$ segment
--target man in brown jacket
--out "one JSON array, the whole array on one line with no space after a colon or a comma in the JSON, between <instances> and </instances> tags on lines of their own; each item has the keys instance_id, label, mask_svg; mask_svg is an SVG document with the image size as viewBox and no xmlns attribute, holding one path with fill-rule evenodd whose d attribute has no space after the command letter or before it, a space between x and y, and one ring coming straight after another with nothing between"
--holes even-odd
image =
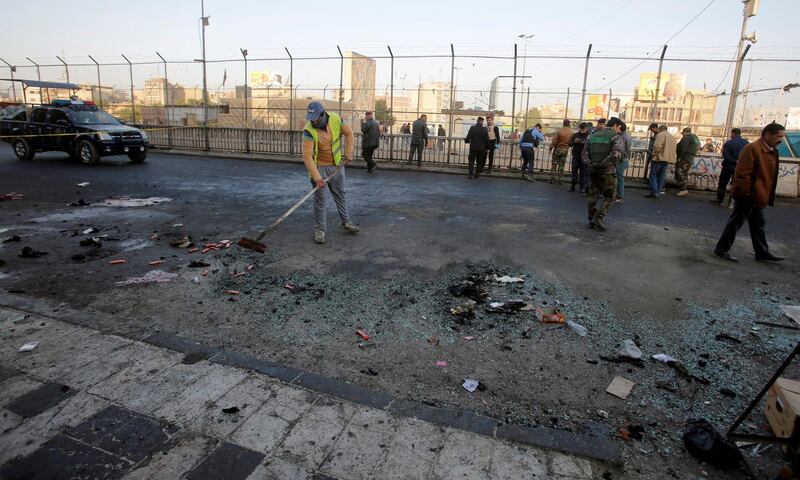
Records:
<instances>
[{"instance_id":1,"label":"man in brown jacket","mask_svg":"<svg viewBox=\"0 0 800 480\"><path fill-rule=\"evenodd\" d=\"M648 198L658 199L665 188L668 165L676 163L676 143L674 138L668 130L668 126L663 124L658 127L658 133L655 137L653 143L652 157L650 167L650 176L649 181L651 192L645 196Z\"/></svg>"},{"instance_id":2,"label":"man in brown jacket","mask_svg":"<svg viewBox=\"0 0 800 480\"><path fill-rule=\"evenodd\" d=\"M574 133L570 127L571 123L569 119L564 119L562 128L558 130L551 143L550 148L552 161L551 166L551 178L549 183L561 184L561 179L563 175L571 138Z\"/></svg>"},{"instance_id":3,"label":"man in brown jacket","mask_svg":"<svg viewBox=\"0 0 800 480\"><path fill-rule=\"evenodd\" d=\"M785 136L785 127L773 122L762 129L760 139L745 146L741 151L734 175L731 195L735 202L734 209L715 248L714 254L718 257L731 261L738 261L729 252L734 242L736 234L747 219L756 260L764 262L776 262L784 259L773 255L769 252L764 229L765 223L763 209L774 204L775 193L778 179L779 163L777 148Z\"/></svg>"}]
</instances>

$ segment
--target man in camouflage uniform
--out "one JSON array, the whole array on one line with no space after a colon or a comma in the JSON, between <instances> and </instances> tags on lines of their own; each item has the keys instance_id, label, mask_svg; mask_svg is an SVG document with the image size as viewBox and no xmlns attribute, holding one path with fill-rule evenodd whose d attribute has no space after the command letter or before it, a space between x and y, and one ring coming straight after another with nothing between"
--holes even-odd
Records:
<instances>
[{"instance_id":1,"label":"man in camouflage uniform","mask_svg":"<svg viewBox=\"0 0 800 480\"><path fill-rule=\"evenodd\" d=\"M679 189L677 196L688 196L688 175L700 145L699 137L692 133L691 128L687 127L682 130L682 138L678 143L676 148L677 160L675 167L675 177Z\"/></svg>"},{"instance_id":2,"label":"man in camouflage uniform","mask_svg":"<svg viewBox=\"0 0 800 480\"><path fill-rule=\"evenodd\" d=\"M588 139L582 153L583 162L588 168L591 181L588 196L588 215L590 227L602 231L606 230L603 221L614 200L616 184L616 173L617 165L624 154L625 147L621 134L622 120L613 116L606 124L604 128L596 130ZM602 206L597 208L597 201L602 194L603 200Z\"/></svg>"},{"instance_id":3,"label":"man in camouflage uniform","mask_svg":"<svg viewBox=\"0 0 800 480\"><path fill-rule=\"evenodd\" d=\"M550 147L552 163L551 170L551 178L550 183L561 184L561 180L564 172L566 159L569 151L570 141L574 132L570 127L571 123L569 119L563 119L563 126L556 134L551 142Z\"/></svg>"}]
</instances>

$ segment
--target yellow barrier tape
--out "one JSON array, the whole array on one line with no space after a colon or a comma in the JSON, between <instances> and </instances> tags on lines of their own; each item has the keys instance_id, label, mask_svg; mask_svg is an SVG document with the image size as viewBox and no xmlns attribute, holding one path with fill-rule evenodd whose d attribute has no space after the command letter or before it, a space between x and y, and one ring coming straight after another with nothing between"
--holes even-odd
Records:
<instances>
[{"instance_id":1,"label":"yellow barrier tape","mask_svg":"<svg viewBox=\"0 0 800 480\"><path fill-rule=\"evenodd\" d=\"M0 139L15 138L26 138L45 137L68 136L93 135L104 133L121 133L117 130L115 131L92 131L72 133L59 133L37 134L29 134L7 135L0 135ZM170 127L146 128L130 127L142 131L151 132L184 128L195 128L193 127Z\"/></svg>"}]
</instances>

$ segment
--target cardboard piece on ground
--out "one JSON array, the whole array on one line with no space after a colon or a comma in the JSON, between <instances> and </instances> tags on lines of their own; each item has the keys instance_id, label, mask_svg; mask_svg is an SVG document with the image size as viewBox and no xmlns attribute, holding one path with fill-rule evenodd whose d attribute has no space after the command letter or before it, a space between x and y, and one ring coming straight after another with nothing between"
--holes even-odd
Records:
<instances>
[{"instance_id":1,"label":"cardboard piece on ground","mask_svg":"<svg viewBox=\"0 0 800 480\"><path fill-rule=\"evenodd\" d=\"M608 387L607 386L606 392L618 397L622 399L626 399L630 393L635 384L635 383L625 378L616 375Z\"/></svg>"},{"instance_id":2,"label":"cardboard piece on ground","mask_svg":"<svg viewBox=\"0 0 800 480\"><path fill-rule=\"evenodd\" d=\"M800 382L780 377L775 382L770 388L766 397L765 414L772 429L776 436L783 438L788 438L793 436L796 418L800 412Z\"/></svg>"},{"instance_id":3,"label":"cardboard piece on ground","mask_svg":"<svg viewBox=\"0 0 800 480\"><path fill-rule=\"evenodd\" d=\"M791 319L800 326L800 306L782 305L779 307L784 314Z\"/></svg>"}]
</instances>

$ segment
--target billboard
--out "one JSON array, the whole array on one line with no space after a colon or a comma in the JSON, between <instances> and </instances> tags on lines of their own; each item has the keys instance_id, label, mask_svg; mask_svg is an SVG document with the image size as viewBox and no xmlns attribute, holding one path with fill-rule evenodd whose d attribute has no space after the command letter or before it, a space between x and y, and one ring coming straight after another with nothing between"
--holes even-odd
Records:
<instances>
[{"instance_id":1,"label":"billboard","mask_svg":"<svg viewBox=\"0 0 800 480\"><path fill-rule=\"evenodd\" d=\"M253 71L249 72L249 86L256 88L262 88L267 86L271 83L271 78L269 70L262 71Z\"/></svg>"},{"instance_id":2,"label":"billboard","mask_svg":"<svg viewBox=\"0 0 800 480\"><path fill-rule=\"evenodd\" d=\"M638 101L652 101L658 85L658 101L672 101L682 98L686 90L685 86L686 74L682 73L666 73L662 72L660 82L657 81L658 77L658 73L644 73L640 74L640 81L638 91Z\"/></svg>"},{"instance_id":3,"label":"billboard","mask_svg":"<svg viewBox=\"0 0 800 480\"><path fill-rule=\"evenodd\" d=\"M588 96L586 115L584 116L588 119L592 119L607 118L608 112L607 113L608 103L608 95L598 94L592 94Z\"/></svg>"}]
</instances>

